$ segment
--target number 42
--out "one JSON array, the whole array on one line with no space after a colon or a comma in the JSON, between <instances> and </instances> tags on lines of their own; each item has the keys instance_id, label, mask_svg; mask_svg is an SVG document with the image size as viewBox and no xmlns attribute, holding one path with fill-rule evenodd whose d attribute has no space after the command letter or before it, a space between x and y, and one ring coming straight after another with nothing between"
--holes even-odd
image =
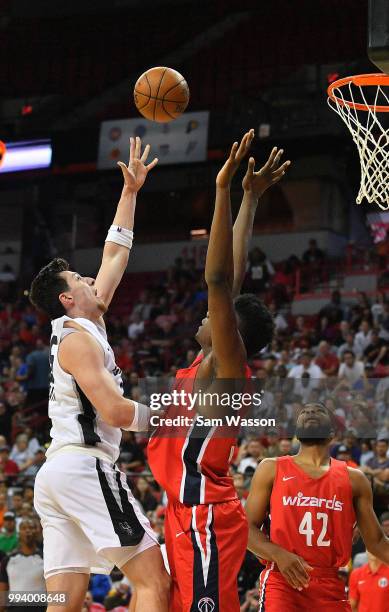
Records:
<instances>
[{"instance_id":1,"label":"number 42","mask_svg":"<svg viewBox=\"0 0 389 612\"><path fill-rule=\"evenodd\" d=\"M299 533L306 536L306 542L307 546L313 546L312 539L315 534L312 525L312 512L308 511L304 515L299 526ZM322 526L321 531L317 539L317 546L330 546L330 540L325 540L328 524L328 514L318 512L316 515L317 520L322 521Z\"/></svg>"}]
</instances>

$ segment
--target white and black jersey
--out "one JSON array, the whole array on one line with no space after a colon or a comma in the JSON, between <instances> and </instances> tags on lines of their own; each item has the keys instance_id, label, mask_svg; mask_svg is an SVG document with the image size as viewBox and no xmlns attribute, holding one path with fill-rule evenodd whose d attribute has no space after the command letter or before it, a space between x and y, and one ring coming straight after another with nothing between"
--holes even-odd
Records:
<instances>
[{"instance_id":1,"label":"white and black jersey","mask_svg":"<svg viewBox=\"0 0 389 612\"><path fill-rule=\"evenodd\" d=\"M49 402L49 414L52 424L50 433L52 441L47 452L48 458L62 448L71 445L76 445L81 448L97 451L96 456L102 453L114 464L119 456L119 447L121 439L121 430L105 423L78 385L73 376L62 369L58 359L58 351L61 340L70 333L77 333L76 328L64 327L65 321L73 321L82 327L94 337L103 349L105 367L112 377L120 393L123 394L123 385L120 368L116 365L113 351L108 342L105 327L84 318L71 318L67 316L52 320L52 332L50 346L50 379Z\"/></svg>"}]
</instances>

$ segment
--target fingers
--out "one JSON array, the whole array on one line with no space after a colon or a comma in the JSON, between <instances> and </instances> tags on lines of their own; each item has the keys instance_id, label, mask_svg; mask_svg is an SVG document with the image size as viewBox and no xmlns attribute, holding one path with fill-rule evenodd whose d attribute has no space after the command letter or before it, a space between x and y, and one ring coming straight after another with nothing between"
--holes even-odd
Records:
<instances>
[{"instance_id":1,"label":"fingers","mask_svg":"<svg viewBox=\"0 0 389 612\"><path fill-rule=\"evenodd\" d=\"M157 164L159 160L157 159L159 158L155 158L151 163L146 166L147 170L148 171L149 171L154 168Z\"/></svg>"},{"instance_id":2,"label":"fingers","mask_svg":"<svg viewBox=\"0 0 389 612\"><path fill-rule=\"evenodd\" d=\"M272 163L271 167L273 170L278 168L279 163L283 153L284 153L284 149L280 149L276 154L274 157L273 163ZM276 150L277 152L277 148L275 148Z\"/></svg>"},{"instance_id":3,"label":"fingers","mask_svg":"<svg viewBox=\"0 0 389 612\"><path fill-rule=\"evenodd\" d=\"M135 140L132 136L130 139L130 162L133 161L133 160L135 156Z\"/></svg>"},{"instance_id":4,"label":"fingers","mask_svg":"<svg viewBox=\"0 0 389 612\"><path fill-rule=\"evenodd\" d=\"M238 142L234 142L231 148L229 159L232 161L234 161L236 156L236 153L238 149Z\"/></svg>"},{"instance_id":5,"label":"fingers","mask_svg":"<svg viewBox=\"0 0 389 612\"><path fill-rule=\"evenodd\" d=\"M306 573L302 564L297 565L290 569L290 575L291 579L294 584L294 588L301 590L307 587L309 582L309 575Z\"/></svg>"},{"instance_id":6,"label":"fingers","mask_svg":"<svg viewBox=\"0 0 389 612\"><path fill-rule=\"evenodd\" d=\"M313 568L306 563L303 559L296 558L292 564L290 565L285 573L285 577L291 586L297 590L301 590L307 587L309 582L309 571L312 571Z\"/></svg>"},{"instance_id":7,"label":"fingers","mask_svg":"<svg viewBox=\"0 0 389 612\"><path fill-rule=\"evenodd\" d=\"M251 177L254 175L255 163L255 159L252 157L250 157L248 161L248 165L246 175L246 177Z\"/></svg>"},{"instance_id":8,"label":"fingers","mask_svg":"<svg viewBox=\"0 0 389 612\"><path fill-rule=\"evenodd\" d=\"M269 168L273 171L277 169L280 162L280 160L284 151L283 149L278 150L278 148L274 146L265 165L264 166L264 170L268 170Z\"/></svg>"},{"instance_id":9,"label":"fingers","mask_svg":"<svg viewBox=\"0 0 389 612\"><path fill-rule=\"evenodd\" d=\"M236 159L240 161L245 156L251 145L252 141L254 137L254 129L251 129L247 132L246 132L242 139L236 154Z\"/></svg>"},{"instance_id":10,"label":"fingers","mask_svg":"<svg viewBox=\"0 0 389 612\"><path fill-rule=\"evenodd\" d=\"M127 167L126 164L120 161L118 162L117 163L117 164L121 169L124 175L125 175L125 171L127 171Z\"/></svg>"},{"instance_id":11,"label":"fingers","mask_svg":"<svg viewBox=\"0 0 389 612\"><path fill-rule=\"evenodd\" d=\"M136 137L135 142L135 159L139 159L140 158L141 148L141 139L138 137Z\"/></svg>"},{"instance_id":12,"label":"fingers","mask_svg":"<svg viewBox=\"0 0 389 612\"><path fill-rule=\"evenodd\" d=\"M287 170L291 163L289 160L285 162L276 171L272 173L272 183L275 183L279 181L285 174Z\"/></svg>"},{"instance_id":13,"label":"fingers","mask_svg":"<svg viewBox=\"0 0 389 612\"><path fill-rule=\"evenodd\" d=\"M147 144L142 155L140 159L143 163L146 161L150 151L150 146L151 145Z\"/></svg>"},{"instance_id":14,"label":"fingers","mask_svg":"<svg viewBox=\"0 0 389 612\"><path fill-rule=\"evenodd\" d=\"M264 164L264 169L267 169L272 167L275 159L277 155L277 147L273 147L273 148L265 165Z\"/></svg>"}]
</instances>

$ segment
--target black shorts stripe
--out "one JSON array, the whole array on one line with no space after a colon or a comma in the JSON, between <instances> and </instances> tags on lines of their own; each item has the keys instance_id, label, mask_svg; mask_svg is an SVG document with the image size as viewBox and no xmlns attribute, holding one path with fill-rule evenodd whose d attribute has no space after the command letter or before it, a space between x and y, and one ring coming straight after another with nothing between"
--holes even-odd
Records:
<instances>
[{"instance_id":1,"label":"black shorts stripe","mask_svg":"<svg viewBox=\"0 0 389 612\"><path fill-rule=\"evenodd\" d=\"M203 446L207 440L206 436L208 435L212 428L206 428L203 426L197 426L195 425L190 433L188 443L183 455L183 460L186 471L184 489L182 503L190 505L197 505L203 502L200 498L201 492L201 474L198 470L197 461Z\"/></svg>"},{"instance_id":2,"label":"black shorts stripe","mask_svg":"<svg viewBox=\"0 0 389 612\"><path fill-rule=\"evenodd\" d=\"M139 544L143 537L145 532L144 528L140 522L128 497L128 492L124 488L120 480L120 471L114 467L116 473L115 478L117 486L117 490L121 501L122 509L118 504L107 479L106 475L102 469L100 461L96 457L96 467L102 492L110 515L115 532L118 536L122 546L133 546Z\"/></svg>"},{"instance_id":3,"label":"black shorts stripe","mask_svg":"<svg viewBox=\"0 0 389 612\"><path fill-rule=\"evenodd\" d=\"M204 582L201 552L196 539L195 532L191 524L191 537L194 553L193 576L193 599L190 612L195 612L212 610L212 612L221 612L219 605L219 572L218 551L216 541L216 536L213 527L214 519L212 514L212 519L209 528L211 536L210 539L210 559L206 586Z\"/></svg>"},{"instance_id":4,"label":"black shorts stripe","mask_svg":"<svg viewBox=\"0 0 389 612\"><path fill-rule=\"evenodd\" d=\"M84 443L91 446L95 446L99 442L101 442L101 437L95 432L94 425L95 427L96 412L91 403L87 397L76 382L76 388L82 405L83 413L78 415L78 420L81 426L84 439Z\"/></svg>"}]
</instances>

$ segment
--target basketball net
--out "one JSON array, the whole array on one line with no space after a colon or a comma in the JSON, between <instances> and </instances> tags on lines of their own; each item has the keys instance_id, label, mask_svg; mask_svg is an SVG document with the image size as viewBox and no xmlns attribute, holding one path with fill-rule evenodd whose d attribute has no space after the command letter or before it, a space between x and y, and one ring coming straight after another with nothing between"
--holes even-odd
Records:
<instances>
[{"instance_id":1,"label":"basketball net","mask_svg":"<svg viewBox=\"0 0 389 612\"><path fill-rule=\"evenodd\" d=\"M383 210L389 210L389 125L387 129L383 124L383 118L389 119L389 90L389 76L382 74L369 74L337 80L328 87L328 103L331 109L337 112L348 128L358 149L361 171L361 180L360 187L356 201L359 205L365 197L369 203L376 203Z\"/></svg>"}]
</instances>

